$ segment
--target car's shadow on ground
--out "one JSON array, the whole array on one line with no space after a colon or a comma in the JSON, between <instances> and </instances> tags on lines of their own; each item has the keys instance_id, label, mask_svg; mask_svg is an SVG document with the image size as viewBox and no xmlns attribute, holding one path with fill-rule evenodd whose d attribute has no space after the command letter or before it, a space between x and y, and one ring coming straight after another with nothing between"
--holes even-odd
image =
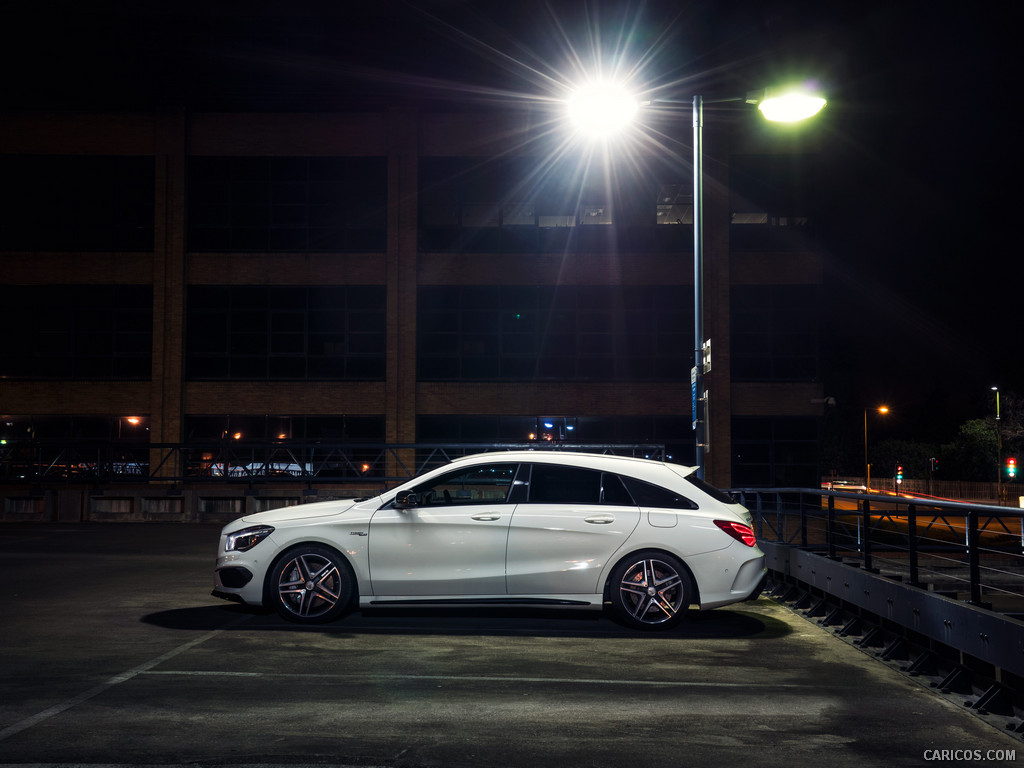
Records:
<instances>
[{"instance_id":1,"label":"car's shadow on ground","mask_svg":"<svg viewBox=\"0 0 1024 768\"><path fill-rule=\"evenodd\" d=\"M320 625L300 625L289 622L271 612L229 604L167 610L142 616L141 622L168 629L202 631L216 630L257 632L270 631L309 632L338 635L413 635L420 634L439 635L625 637L632 637L656 640L660 638L721 638L778 637L792 631L786 623L762 613L732 607L705 612L690 611L688 618L675 628L664 631L643 631L630 629L617 624L601 613L550 609L519 608L507 609L475 608L395 608L355 611L334 622Z\"/></svg>"}]
</instances>

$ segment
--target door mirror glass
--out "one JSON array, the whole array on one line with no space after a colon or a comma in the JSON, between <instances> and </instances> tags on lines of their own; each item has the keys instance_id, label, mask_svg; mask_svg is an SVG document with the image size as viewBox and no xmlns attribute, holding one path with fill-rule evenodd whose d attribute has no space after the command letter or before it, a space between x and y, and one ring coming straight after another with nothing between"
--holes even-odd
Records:
<instances>
[{"instance_id":1,"label":"door mirror glass","mask_svg":"<svg viewBox=\"0 0 1024 768\"><path fill-rule=\"evenodd\" d=\"M396 495L394 502L395 509L407 509L419 506L419 497L414 491L404 491Z\"/></svg>"}]
</instances>

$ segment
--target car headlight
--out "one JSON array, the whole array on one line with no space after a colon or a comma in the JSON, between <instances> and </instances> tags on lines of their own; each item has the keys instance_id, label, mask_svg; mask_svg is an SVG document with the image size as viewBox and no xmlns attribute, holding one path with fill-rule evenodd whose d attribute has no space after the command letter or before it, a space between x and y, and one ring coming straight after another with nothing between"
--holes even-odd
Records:
<instances>
[{"instance_id":1,"label":"car headlight","mask_svg":"<svg viewBox=\"0 0 1024 768\"><path fill-rule=\"evenodd\" d=\"M275 529L270 526L258 526L240 530L227 535L225 545L225 551L247 551L255 546L271 534Z\"/></svg>"}]
</instances>

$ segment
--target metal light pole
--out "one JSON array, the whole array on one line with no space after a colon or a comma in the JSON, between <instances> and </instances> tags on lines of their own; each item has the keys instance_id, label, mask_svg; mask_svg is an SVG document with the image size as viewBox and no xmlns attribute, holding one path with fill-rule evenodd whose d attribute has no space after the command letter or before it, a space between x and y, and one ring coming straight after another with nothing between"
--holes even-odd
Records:
<instances>
[{"instance_id":1,"label":"metal light pole","mask_svg":"<svg viewBox=\"0 0 1024 768\"><path fill-rule=\"evenodd\" d=\"M1001 479L1002 473L1002 464L1001 451L1002 453L1000 422L1001 417L1000 410L1000 401L999 388L995 386L991 388L995 393L995 406L996 410L995 423L995 428L997 440L997 504L1002 504L1002 483Z\"/></svg>"},{"instance_id":2,"label":"metal light pole","mask_svg":"<svg viewBox=\"0 0 1024 768\"><path fill-rule=\"evenodd\" d=\"M704 100L702 95L693 95L692 100L693 152L694 321L694 364L691 370L691 405L694 434L696 475L700 478L705 478L705 454L709 444L710 415L707 391L704 386L705 367L703 302L704 284L703 270L704 254L703 225L703 110ZM715 99L720 102L744 101L749 104L756 104L766 119L777 122L795 122L813 116L825 105L823 98L798 91L788 91L770 98L766 89L749 93L745 98Z\"/></svg>"},{"instance_id":3,"label":"metal light pole","mask_svg":"<svg viewBox=\"0 0 1024 768\"><path fill-rule=\"evenodd\" d=\"M695 95L692 102L693 116L693 225L694 247L693 271L694 277L694 366L691 372L691 399L693 427L695 434L695 461L697 477L703 479L705 475L705 451L707 444L707 394L704 388L704 371L703 348L704 340L703 317L703 156L703 96Z\"/></svg>"},{"instance_id":4,"label":"metal light pole","mask_svg":"<svg viewBox=\"0 0 1024 768\"><path fill-rule=\"evenodd\" d=\"M703 97L695 94L692 98L693 132L694 337L694 364L691 370L691 402L693 427L695 434L695 463L697 476L703 479L705 475L705 455L709 441L708 394L704 387L705 361L704 356L703 279ZM593 137L603 139L625 127L632 118L638 105L618 84L596 81L577 90L569 100L569 114L580 128ZM813 116L825 106L825 98L807 93L803 88L770 95L767 89L750 93L745 97L715 99L716 103L744 101L749 104L756 104L766 119L777 122L794 122ZM644 104L681 104L686 102L658 99Z\"/></svg>"}]
</instances>

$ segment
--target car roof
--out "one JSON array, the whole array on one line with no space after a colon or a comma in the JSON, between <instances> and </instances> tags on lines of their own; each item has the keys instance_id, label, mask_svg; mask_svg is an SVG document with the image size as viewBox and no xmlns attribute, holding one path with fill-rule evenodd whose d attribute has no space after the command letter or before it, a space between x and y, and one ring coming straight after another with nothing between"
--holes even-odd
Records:
<instances>
[{"instance_id":1,"label":"car roof","mask_svg":"<svg viewBox=\"0 0 1024 768\"><path fill-rule=\"evenodd\" d=\"M648 459L607 454L598 454L572 451L530 450L513 450L511 451L497 451L467 455L452 459L452 463L479 463L499 461L565 464L580 467L638 475L651 472L659 474L668 470L676 475L685 477L693 472L696 468Z\"/></svg>"}]
</instances>

